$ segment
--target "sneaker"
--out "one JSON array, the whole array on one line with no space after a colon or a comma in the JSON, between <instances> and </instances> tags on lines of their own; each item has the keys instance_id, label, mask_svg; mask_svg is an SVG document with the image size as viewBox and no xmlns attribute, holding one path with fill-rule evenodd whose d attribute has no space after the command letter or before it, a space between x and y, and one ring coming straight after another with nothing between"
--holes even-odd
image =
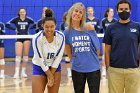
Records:
<instances>
[{"instance_id":1,"label":"sneaker","mask_svg":"<svg viewBox=\"0 0 140 93\"><path fill-rule=\"evenodd\" d=\"M21 78L27 78L28 77L26 73L24 72L21 73Z\"/></svg>"},{"instance_id":2,"label":"sneaker","mask_svg":"<svg viewBox=\"0 0 140 93\"><path fill-rule=\"evenodd\" d=\"M19 74L15 73L13 78L15 79L19 79Z\"/></svg>"},{"instance_id":3,"label":"sneaker","mask_svg":"<svg viewBox=\"0 0 140 93\"><path fill-rule=\"evenodd\" d=\"M102 67L102 72L101 73L102 77L106 77L106 71L105 67Z\"/></svg>"},{"instance_id":4,"label":"sneaker","mask_svg":"<svg viewBox=\"0 0 140 93\"><path fill-rule=\"evenodd\" d=\"M72 85L72 77L68 77L68 80L66 85Z\"/></svg>"}]
</instances>

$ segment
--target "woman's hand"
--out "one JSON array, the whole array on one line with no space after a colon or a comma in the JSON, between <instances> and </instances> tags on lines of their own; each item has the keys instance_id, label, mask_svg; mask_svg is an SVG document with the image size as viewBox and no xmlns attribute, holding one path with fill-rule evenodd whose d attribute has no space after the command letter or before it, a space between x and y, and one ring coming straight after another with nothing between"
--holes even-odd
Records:
<instances>
[{"instance_id":1,"label":"woman's hand","mask_svg":"<svg viewBox=\"0 0 140 93\"><path fill-rule=\"evenodd\" d=\"M53 68L53 66L50 70L53 75L54 75L55 71L56 73L56 68Z\"/></svg>"},{"instance_id":2,"label":"woman's hand","mask_svg":"<svg viewBox=\"0 0 140 93\"><path fill-rule=\"evenodd\" d=\"M47 85L48 87L52 87L54 84L54 78L53 74L49 76L47 76L48 80Z\"/></svg>"},{"instance_id":3,"label":"woman's hand","mask_svg":"<svg viewBox=\"0 0 140 93\"><path fill-rule=\"evenodd\" d=\"M18 33L18 30L16 28L15 32Z\"/></svg>"},{"instance_id":4,"label":"woman's hand","mask_svg":"<svg viewBox=\"0 0 140 93\"><path fill-rule=\"evenodd\" d=\"M47 84L48 87L52 87L54 83L54 77L50 70L49 69L44 73L46 73L48 81Z\"/></svg>"}]
</instances>

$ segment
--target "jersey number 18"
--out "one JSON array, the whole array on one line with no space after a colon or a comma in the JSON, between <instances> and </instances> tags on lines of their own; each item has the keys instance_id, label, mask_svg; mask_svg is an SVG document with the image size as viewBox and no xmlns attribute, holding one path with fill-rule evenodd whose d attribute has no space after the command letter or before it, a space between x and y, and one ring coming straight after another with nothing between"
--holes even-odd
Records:
<instances>
[{"instance_id":1,"label":"jersey number 18","mask_svg":"<svg viewBox=\"0 0 140 93\"><path fill-rule=\"evenodd\" d=\"M52 59L53 58L55 53L48 53L47 59Z\"/></svg>"}]
</instances>

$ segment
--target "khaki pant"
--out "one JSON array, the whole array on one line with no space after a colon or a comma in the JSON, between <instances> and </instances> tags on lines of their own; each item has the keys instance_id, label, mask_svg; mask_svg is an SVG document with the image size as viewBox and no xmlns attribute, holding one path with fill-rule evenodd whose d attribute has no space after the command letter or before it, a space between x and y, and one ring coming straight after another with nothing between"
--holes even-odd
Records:
<instances>
[{"instance_id":1,"label":"khaki pant","mask_svg":"<svg viewBox=\"0 0 140 93\"><path fill-rule=\"evenodd\" d=\"M140 69L138 68L130 68L126 69L120 68L109 67L108 72L108 79L109 93L136 93L140 93L139 89L140 85ZM125 89L125 92L124 91Z\"/></svg>"}]
</instances>

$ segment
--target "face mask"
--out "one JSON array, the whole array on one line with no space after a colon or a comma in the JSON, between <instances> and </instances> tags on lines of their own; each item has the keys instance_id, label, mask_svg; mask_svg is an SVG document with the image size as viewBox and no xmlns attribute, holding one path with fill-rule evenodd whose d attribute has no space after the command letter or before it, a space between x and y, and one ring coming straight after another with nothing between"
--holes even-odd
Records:
<instances>
[{"instance_id":1,"label":"face mask","mask_svg":"<svg viewBox=\"0 0 140 93\"><path fill-rule=\"evenodd\" d=\"M130 12L124 11L122 12L118 12L119 17L123 20L127 20L130 16Z\"/></svg>"}]
</instances>

